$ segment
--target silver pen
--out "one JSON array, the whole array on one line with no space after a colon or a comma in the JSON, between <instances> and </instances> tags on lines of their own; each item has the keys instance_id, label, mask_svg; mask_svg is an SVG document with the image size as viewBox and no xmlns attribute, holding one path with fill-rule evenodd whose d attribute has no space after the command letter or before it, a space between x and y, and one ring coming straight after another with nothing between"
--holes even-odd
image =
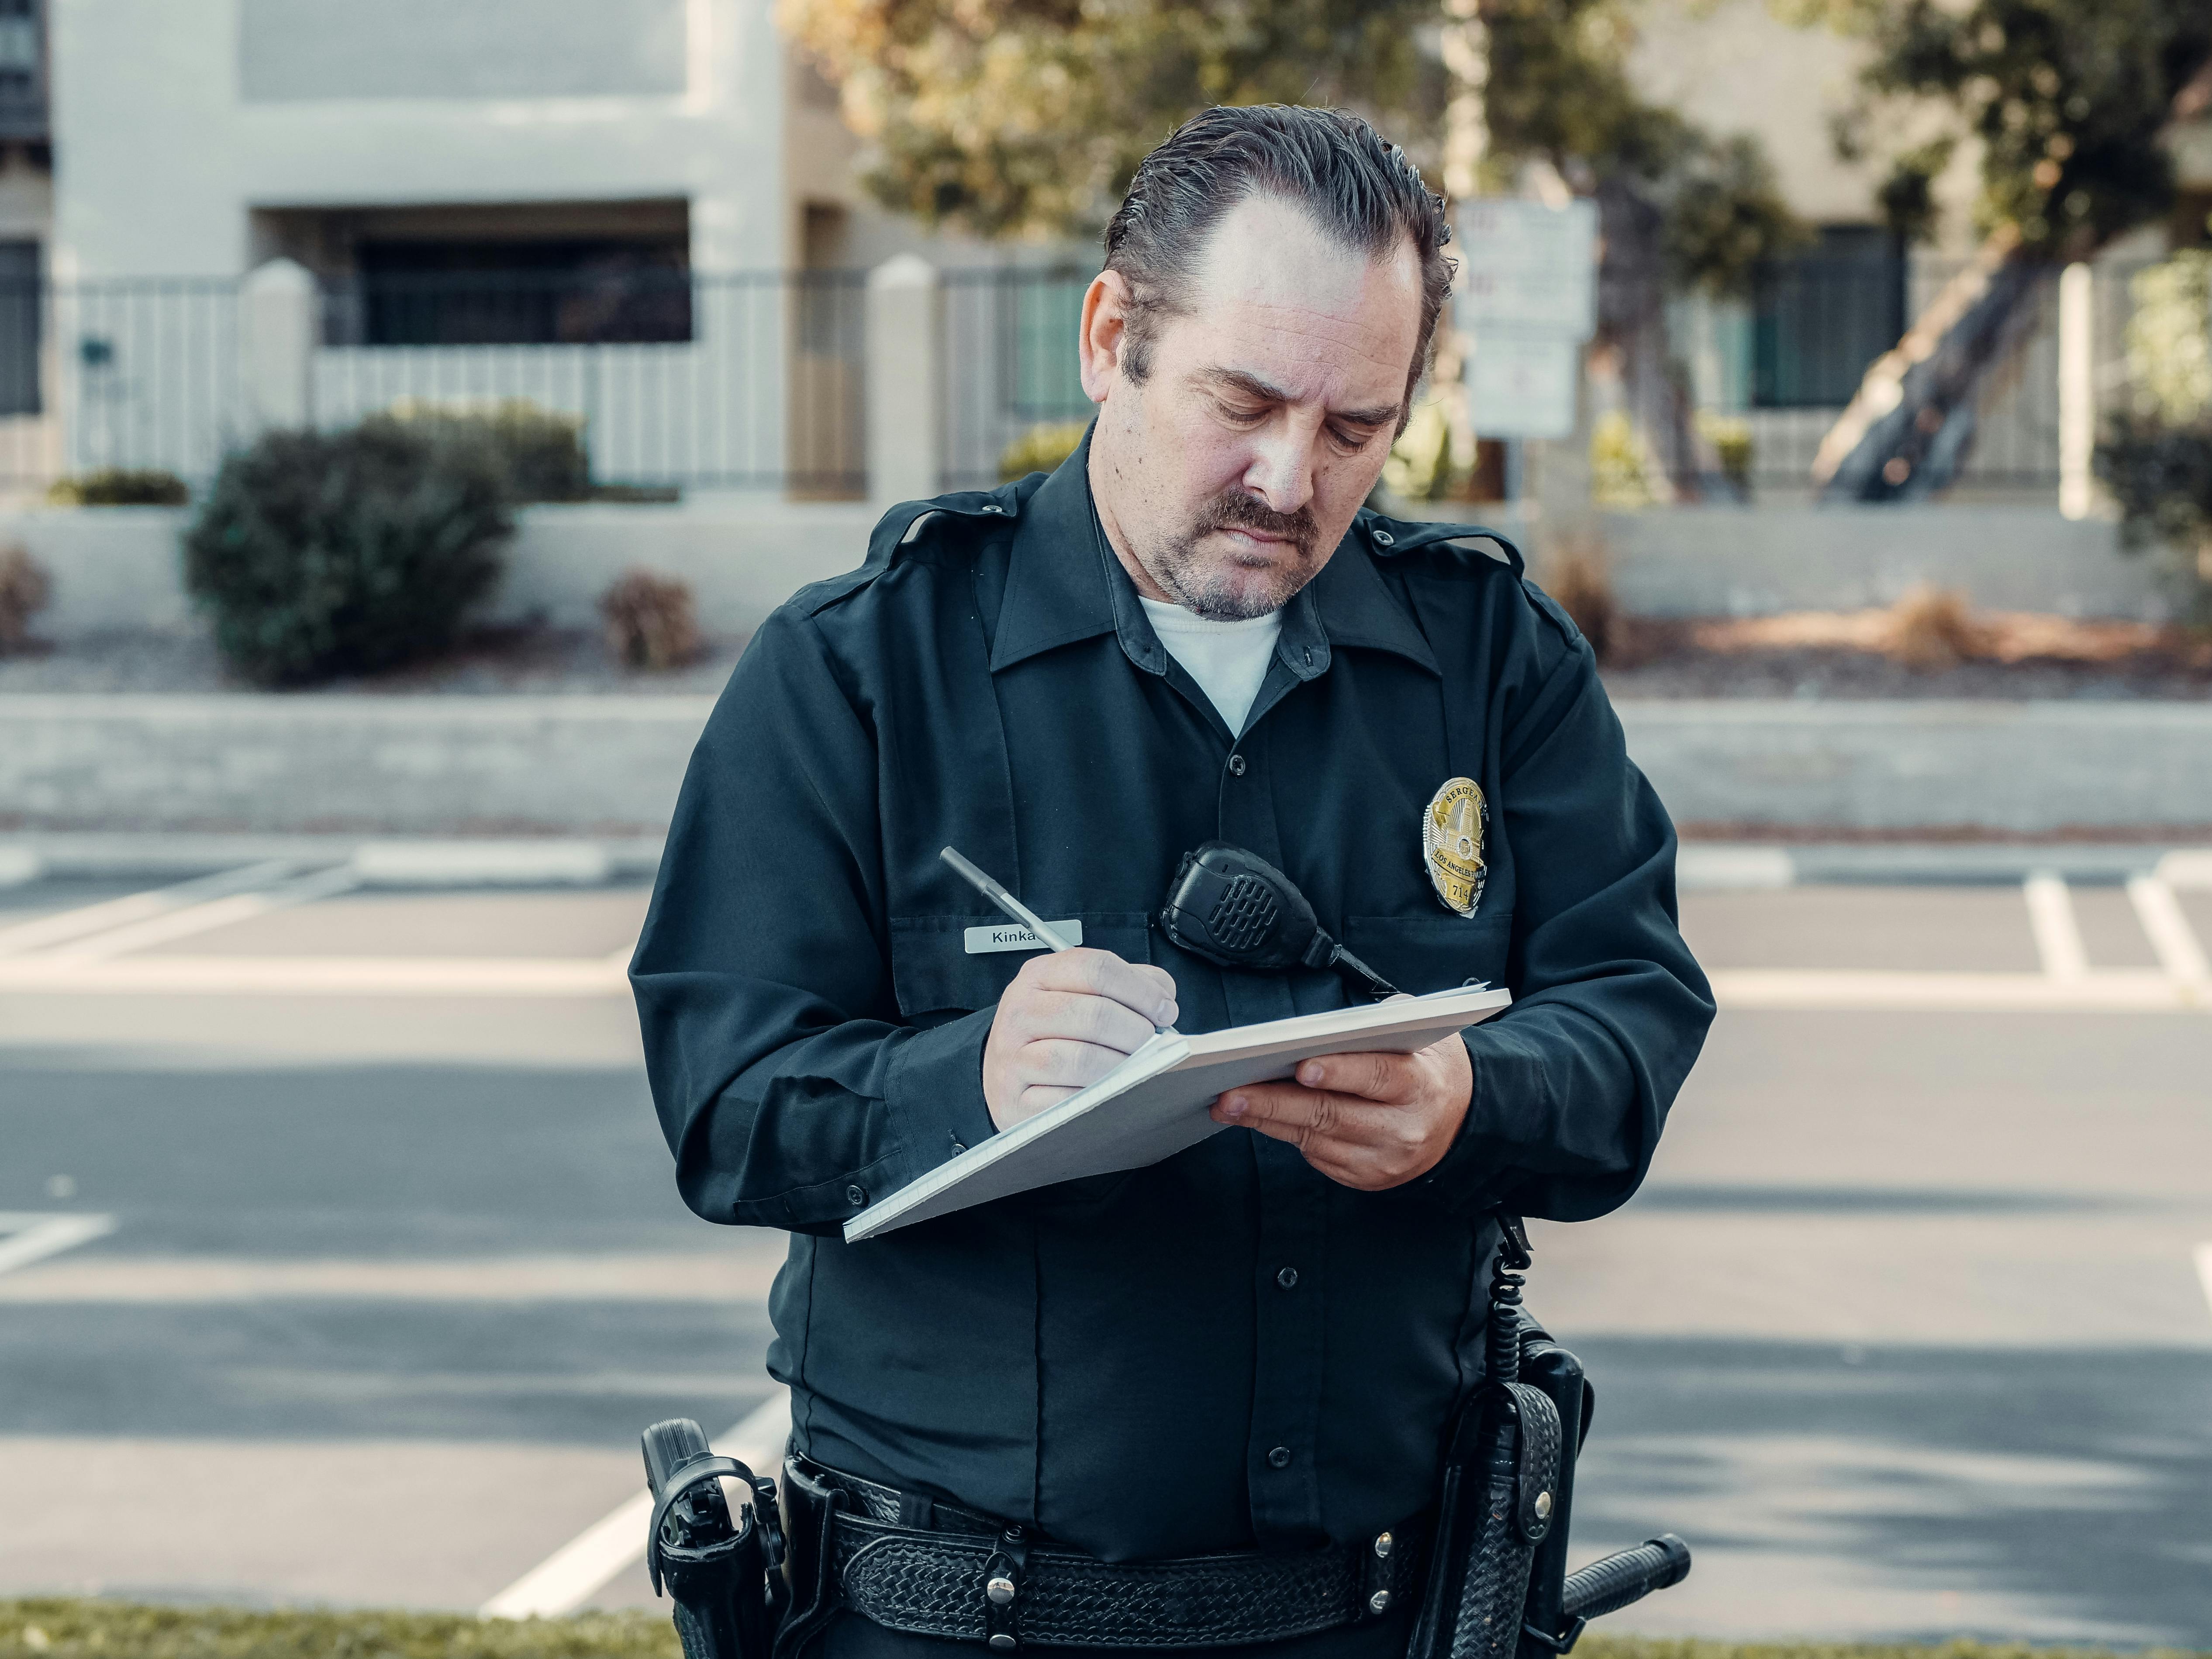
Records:
<instances>
[{"instance_id":1,"label":"silver pen","mask_svg":"<svg viewBox=\"0 0 2212 1659\"><path fill-rule=\"evenodd\" d=\"M949 845L940 850L940 858L1012 918L1025 926L1049 949L1058 953L1075 948L990 876Z\"/></svg>"},{"instance_id":2,"label":"silver pen","mask_svg":"<svg viewBox=\"0 0 2212 1659\"><path fill-rule=\"evenodd\" d=\"M990 876L949 845L940 849L940 858L1011 918L1021 923L1053 951L1060 952L1076 948ZM1156 1035L1174 1035L1173 1027L1155 1027Z\"/></svg>"}]
</instances>

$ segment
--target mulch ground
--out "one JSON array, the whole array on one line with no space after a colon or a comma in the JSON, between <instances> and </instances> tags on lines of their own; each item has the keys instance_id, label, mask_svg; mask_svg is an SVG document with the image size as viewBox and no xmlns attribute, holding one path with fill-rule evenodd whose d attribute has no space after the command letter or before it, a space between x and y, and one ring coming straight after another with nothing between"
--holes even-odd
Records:
<instances>
[{"instance_id":1,"label":"mulch ground","mask_svg":"<svg viewBox=\"0 0 2212 1659\"><path fill-rule=\"evenodd\" d=\"M1614 698L1755 698L2205 699L2212 696L2212 632L2114 621L2081 622L2042 613L1966 613L1940 605L1850 612L1806 612L1759 618L1613 619L1601 660L1605 682ZM720 690L745 641L741 636L709 639L695 661L663 672L636 672L615 663L597 631L512 627L475 630L445 658L376 674L341 678L314 690L396 694L713 694ZM124 632L0 656L0 693L220 694L257 690L229 673L204 635Z\"/></svg>"},{"instance_id":2,"label":"mulch ground","mask_svg":"<svg viewBox=\"0 0 2212 1659\"><path fill-rule=\"evenodd\" d=\"M2212 696L2212 632L2124 622L2078 621L2045 613L1919 611L1903 607L1850 612L1805 612L1758 618L1620 619L1613 622L1603 660L1603 679L1614 698L1738 698L2205 699Z\"/></svg>"}]
</instances>

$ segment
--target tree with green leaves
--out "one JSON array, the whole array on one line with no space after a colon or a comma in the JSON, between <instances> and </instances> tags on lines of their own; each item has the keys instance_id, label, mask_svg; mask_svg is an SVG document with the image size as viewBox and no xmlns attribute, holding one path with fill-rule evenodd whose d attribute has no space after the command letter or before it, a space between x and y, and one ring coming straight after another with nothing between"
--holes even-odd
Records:
<instances>
[{"instance_id":1,"label":"tree with green leaves","mask_svg":"<svg viewBox=\"0 0 2212 1659\"><path fill-rule=\"evenodd\" d=\"M1627 75L1635 0L781 0L781 24L839 88L847 121L871 148L864 184L878 201L927 225L954 227L993 238L1089 238L1104 225L1139 159L1185 118L1212 104L1328 103L1358 111L1397 140L1450 196L1512 189L1532 163L1600 202L1606 232L1598 343L1614 347L1631 403L1673 471L1689 471L1687 407L1669 372L1662 301L1669 288L1741 292L1755 264L1802 235L1755 139L1715 136L1638 94ZM1448 378L1455 359L1448 338L1439 378Z\"/></svg>"},{"instance_id":2,"label":"tree with green leaves","mask_svg":"<svg viewBox=\"0 0 2212 1659\"><path fill-rule=\"evenodd\" d=\"M1924 228L1933 204L1926 183L1963 139L1980 146L1980 185L1974 220L1985 238L1979 259L1933 308L1944 325L1874 365L1858 398L1822 448L1827 491L1833 495L1875 500L1923 495L1943 486L1971 441L1975 398L1986 376L2018 345L2045 284L2060 263L2086 258L2114 238L2165 213L2173 203L2173 164L2160 139L2186 90L2212 58L2212 8L2198 0L1773 0L1778 11L1801 23L1826 23L1868 46L1857 103L1838 133L1846 154L1870 151L1870 132L1912 133L1911 147L1893 154L1882 201L1901 228ZM1942 111L1948 129L1930 140L1900 112Z\"/></svg>"},{"instance_id":3,"label":"tree with green leaves","mask_svg":"<svg viewBox=\"0 0 2212 1659\"><path fill-rule=\"evenodd\" d=\"M1443 179L1445 116L1455 88L1436 40L1443 16L1436 0L781 0L781 25L840 89L845 116L872 151L865 184L877 200L929 226L951 225L990 237L1089 236L1103 227L1139 160L1188 116L1213 103L1326 102L1357 110L1402 143L1433 179ZM1481 0L1474 10L1486 38L1479 186L1510 188L1527 162L1546 162L1585 192L1606 178L1628 181L1670 213L1668 255L1680 281L1723 287L1741 284L1752 262L1795 230L1763 157L1749 138L1717 139L1635 93L1625 67L1635 35L1631 0Z\"/></svg>"}]
</instances>

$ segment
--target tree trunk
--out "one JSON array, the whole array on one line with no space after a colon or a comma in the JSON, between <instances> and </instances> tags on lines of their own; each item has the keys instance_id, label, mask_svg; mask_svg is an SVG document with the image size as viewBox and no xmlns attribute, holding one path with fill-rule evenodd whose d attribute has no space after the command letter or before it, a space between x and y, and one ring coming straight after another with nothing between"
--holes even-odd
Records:
<instances>
[{"instance_id":1,"label":"tree trunk","mask_svg":"<svg viewBox=\"0 0 2212 1659\"><path fill-rule=\"evenodd\" d=\"M1992 374L2019 349L2039 317L2039 298L2057 267L2021 247L2015 233L1994 234L1911 325L1899 343L1870 365L1853 400L1824 439L1813 465L1813 481L1822 501L1877 502L1925 499L1953 483L1972 448L1981 391Z\"/></svg>"}]
</instances>

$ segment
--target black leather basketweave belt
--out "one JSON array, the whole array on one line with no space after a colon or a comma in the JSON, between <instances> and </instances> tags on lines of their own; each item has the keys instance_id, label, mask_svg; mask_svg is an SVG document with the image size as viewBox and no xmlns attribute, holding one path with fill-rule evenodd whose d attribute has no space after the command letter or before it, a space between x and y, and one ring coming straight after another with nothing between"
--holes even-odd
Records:
<instances>
[{"instance_id":1,"label":"black leather basketweave belt","mask_svg":"<svg viewBox=\"0 0 2212 1659\"><path fill-rule=\"evenodd\" d=\"M846 1477L835 1478L863 1513L840 1512L832 1524L832 1556L841 1602L877 1624L902 1632L984 1643L1000 1650L1030 1645L1173 1649L1234 1645L1286 1638L1382 1616L1415 1593L1419 1541L1402 1528L1350 1545L1291 1554L1228 1553L1119 1564L1027 1541L1020 1529L983 1531L996 1524L939 1504L936 1528L915 1528L896 1522L897 1493ZM979 1530L939 1529L973 1522Z\"/></svg>"}]
</instances>

